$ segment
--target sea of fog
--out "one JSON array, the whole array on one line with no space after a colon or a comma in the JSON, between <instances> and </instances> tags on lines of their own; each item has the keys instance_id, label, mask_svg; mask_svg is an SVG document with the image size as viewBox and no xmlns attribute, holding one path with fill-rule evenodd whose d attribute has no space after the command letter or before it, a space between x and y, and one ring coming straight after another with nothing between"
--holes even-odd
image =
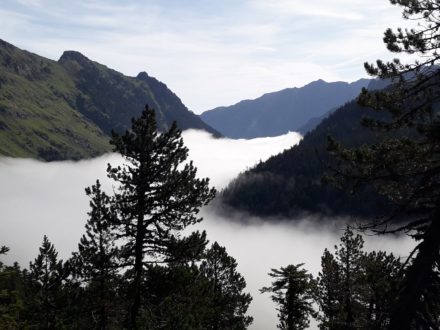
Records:
<instances>
[{"instance_id":1,"label":"sea of fog","mask_svg":"<svg viewBox=\"0 0 440 330\"><path fill-rule=\"evenodd\" d=\"M18 261L24 268L36 256L44 234L53 242L61 257L66 259L76 248L87 218L88 202L84 189L100 179L106 189L111 189L111 183L105 176L106 163L121 163L121 158L113 153L95 159L76 162L69 161L45 163L27 159L0 158L0 245L10 246L11 251L1 260L7 263ZM344 227L344 219L320 219L319 224L314 218L290 219L274 219L270 222L240 214L224 218L206 208L200 211L205 220L193 228L206 230L210 242L216 241L227 248L228 253L237 259L239 272L246 278L248 291L254 297L248 313L255 318L251 329L275 329L277 320L275 307L267 294L261 295L259 289L270 284L271 278L266 274L272 269L290 264L305 263L306 268L315 275L319 272L321 255L326 247L331 249L338 241ZM218 189L225 187L230 180L243 170L298 143L302 137L294 132L279 137L244 140L216 139L204 132L191 130L183 133L184 141L190 150L190 157L198 168L199 177L211 177L211 183ZM413 245L408 237L387 237L366 236L366 248L386 250L405 257ZM310 328L316 328L313 322Z\"/></svg>"}]
</instances>

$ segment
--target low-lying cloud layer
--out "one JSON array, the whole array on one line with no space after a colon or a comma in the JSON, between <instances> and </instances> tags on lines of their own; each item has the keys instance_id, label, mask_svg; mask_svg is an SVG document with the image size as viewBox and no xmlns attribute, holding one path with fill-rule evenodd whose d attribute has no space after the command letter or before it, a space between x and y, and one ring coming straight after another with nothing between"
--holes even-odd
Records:
<instances>
[{"instance_id":1,"label":"low-lying cloud layer","mask_svg":"<svg viewBox=\"0 0 440 330\"><path fill-rule=\"evenodd\" d=\"M44 234L54 243L62 258L68 258L71 252L76 249L79 239L83 233L88 210L88 199L84 192L84 188L91 185L99 178L109 189L112 184L106 179L105 172L107 162L114 164L122 161L118 155L110 154L96 159L77 162L65 162L43 163L32 160L0 158L0 245L7 245L12 249L4 261L9 262L17 260L25 267L36 256ZM283 221L269 222L255 218L247 225L240 224L240 220L250 220L238 214L234 220L222 218L205 209L201 213L205 220L194 229L205 229L211 242L217 241L222 245L226 246L228 253L237 259L239 270L246 279L248 285L247 289L254 298L249 311L255 319L252 329L276 329L276 314L275 307L267 294L261 295L258 291L261 287L269 285L271 280L267 275L271 268L278 268L289 264L306 263L305 267L314 274L318 273L323 250L337 244L344 225L342 219L327 219L327 225L317 225L312 218L298 219L294 222ZM209 176L216 187L220 189L239 172L298 142L301 137L293 132L280 137L249 140L214 139L200 131L186 131L184 135L185 144L190 148L190 156L198 168L200 177ZM367 237L367 249L384 249L400 255L406 255L413 244L408 238L390 237Z\"/></svg>"}]
</instances>

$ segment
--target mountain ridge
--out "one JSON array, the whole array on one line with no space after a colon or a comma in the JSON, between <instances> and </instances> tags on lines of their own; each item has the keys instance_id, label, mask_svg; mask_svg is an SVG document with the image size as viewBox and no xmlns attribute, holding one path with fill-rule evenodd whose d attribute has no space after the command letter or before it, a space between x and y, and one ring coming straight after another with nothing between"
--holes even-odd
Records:
<instances>
[{"instance_id":1,"label":"mountain ridge","mask_svg":"<svg viewBox=\"0 0 440 330\"><path fill-rule=\"evenodd\" d=\"M48 161L53 160L78 159L94 157L111 150L108 140L111 130L124 131L130 127L132 118L138 117L146 104L155 109L160 130L165 131L175 119L181 129L195 128L205 130L216 136L221 136L218 132L207 125L196 115L188 110L179 98L165 84L143 72L136 77L128 77L102 64L91 60L79 52L70 50L63 53L57 62L19 48L5 41L0 39L0 155L14 157L30 157Z\"/></svg>"},{"instance_id":2,"label":"mountain ridge","mask_svg":"<svg viewBox=\"0 0 440 330\"><path fill-rule=\"evenodd\" d=\"M293 87L274 92L266 93L255 99L243 100L231 106L224 106L205 111L200 115L203 120L226 136L233 138L250 138L282 135L290 131L297 131L306 124L310 119L321 116L331 109L338 107L355 98L363 87L367 87L370 83L370 79L360 79L352 83L340 82L332 82L328 83L320 79L300 87Z\"/></svg>"}]
</instances>

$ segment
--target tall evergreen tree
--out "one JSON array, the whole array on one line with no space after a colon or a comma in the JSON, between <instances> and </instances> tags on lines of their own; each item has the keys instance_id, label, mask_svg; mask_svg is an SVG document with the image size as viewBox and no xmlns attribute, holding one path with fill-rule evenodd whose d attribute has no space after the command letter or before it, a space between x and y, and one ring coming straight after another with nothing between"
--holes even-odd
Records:
<instances>
[{"instance_id":1,"label":"tall evergreen tree","mask_svg":"<svg viewBox=\"0 0 440 330\"><path fill-rule=\"evenodd\" d=\"M247 310L252 299L249 293L242 293L246 285L245 279L236 271L237 263L235 259L228 255L225 248L214 242L211 247L206 252L205 257L200 266L201 274L208 279L210 289L208 293L210 297L209 314L211 315L207 323L207 329L219 330L234 329L245 329L252 323L253 318L246 315Z\"/></svg>"},{"instance_id":2,"label":"tall evergreen tree","mask_svg":"<svg viewBox=\"0 0 440 330\"><path fill-rule=\"evenodd\" d=\"M260 293L271 292L272 294L271 299L279 306L278 311L279 323L276 327L282 330L299 330L308 328L310 316L316 316L312 305L313 289L314 283L312 277L305 269L301 269L303 264L297 265L290 265L277 269L273 269L269 275L275 279L271 286L262 288Z\"/></svg>"},{"instance_id":3,"label":"tall evergreen tree","mask_svg":"<svg viewBox=\"0 0 440 330\"><path fill-rule=\"evenodd\" d=\"M113 222L113 215L110 206L110 198L101 189L101 185L98 179L95 185L86 189L86 193L90 198L90 204L91 210L88 214L89 218L86 224L86 234L83 235L78 246L78 252L73 255L71 262L76 274L77 280L86 285L84 295L88 297L84 309L89 315L93 315L90 319L91 323L88 325L96 329L109 329L116 321L115 317L117 305L117 289L119 277L118 272L118 260L119 250L116 245L116 236L112 228Z\"/></svg>"},{"instance_id":4,"label":"tall evergreen tree","mask_svg":"<svg viewBox=\"0 0 440 330\"><path fill-rule=\"evenodd\" d=\"M207 203L214 197L215 191L208 186L209 179L196 179L196 170L192 162L186 162L188 151L184 146L180 131L174 122L167 132L159 134L157 128L154 110L146 107L140 118L132 120L132 129L121 136L113 132L111 141L115 151L121 154L126 161L123 165L114 167L109 164L107 170L108 176L118 184L118 189L113 199L117 218L118 237L122 238L123 243L121 256L131 278L130 297L131 302L128 326L131 330L137 328L137 318L142 304L141 297L141 290L146 265L150 263L168 263L172 258L169 248L174 245L179 238L179 232L188 226L201 220L196 214L201 206Z\"/></svg>"},{"instance_id":5,"label":"tall evergreen tree","mask_svg":"<svg viewBox=\"0 0 440 330\"><path fill-rule=\"evenodd\" d=\"M32 328L43 329L59 329L63 327L63 309L64 305L63 296L63 283L66 277L64 266L62 261L58 259L58 254L51 242L44 236L42 245L39 249L39 254L35 260L31 262L29 272L25 274L28 284L28 299L26 300L27 310Z\"/></svg>"},{"instance_id":6,"label":"tall evergreen tree","mask_svg":"<svg viewBox=\"0 0 440 330\"><path fill-rule=\"evenodd\" d=\"M320 322L319 326L322 330L357 329L387 329L390 319L390 313L393 300L397 293L397 288L400 281L401 263L394 255L381 251L367 253L363 251L363 238L356 234L348 227L341 238L341 243L335 247L335 256L326 249L321 260L322 269L317 279L315 298L320 310L318 318Z\"/></svg>"},{"instance_id":7,"label":"tall evergreen tree","mask_svg":"<svg viewBox=\"0 0 440 330\"><path fill-rule=\"evenodd\" d=\"M419 59L413 63L405 64L398 59L386 63L380 60L374 65L365 63L367 73L382 79L391 79L393 87L380 91L364 91L360 96L360 103L377 111L388 114L388 120L364 119L364 124L375 131L388 133L388 137L378 143L356 149L346 149L331 139L329 147L340 161L336 175L341 184L346 187L350 184L355 188L366 184L372 186L391 201L395 207L392 213L367 226L375 231L388 232L408 232L419 242L413 254L414 260L408 263L403 281L393 309L390 328L394 330L410 329L421 322L429 322L427 314L423 312L426 298L430 293L428 289L436 275L440 246L440 125L439 106L440 96L438 63L439 59L440 3L436 0L391 0L392 4L403 7L403 18L421 22L416 28L410 29L387 30L383 39L390 51L403 54L419 55Z\"/></svg>"},{"instance_id":8,"label":"tall evergreen tree","mask_svg":"<svg viewBox=\"0 0 440 330\"><path fill-rule=\"evenodd\" d=\"M316 289L315 298L322 313L318 318L320 322L319 326L321 330L330 329L334 330L343 328L341 318L343 307L343 289L341 267L334 255L326 249L321 259L321 271L318 275Z\"/></svg>"},{"instance_id":9,"label":"tall evergreen tree","mask_svg":"<svg viewBox=\"0 0 440 330\"><path fill-rule=\"evenodd\" d=\"M348 227L347 227L341 239L340 245L335 247L336 258L340 266L340 270L342 289L342 305L343 317L342 321L345 329L353 329L357 328L356 324L358 320L356 316L360 314L361 303L360 298L360 288L362 275L361 260L363 256L363 251L362 251L364 242L362 236L353 234L355 233Z\"/></svg>"}]
</instances>

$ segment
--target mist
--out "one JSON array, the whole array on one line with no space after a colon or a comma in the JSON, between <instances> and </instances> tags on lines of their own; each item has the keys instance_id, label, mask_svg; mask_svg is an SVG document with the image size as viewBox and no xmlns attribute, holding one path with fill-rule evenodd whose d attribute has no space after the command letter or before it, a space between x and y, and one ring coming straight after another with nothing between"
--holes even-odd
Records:
<instances>
[{"instance_id":1,"label":"mist","mask_svg":"<svg viewBox=\"0 0 440 330\"><path fill-rule=\"evenodd\" d=\"M25 268L36 256L45 233L58 250L60 258L67 259L76 248L83 233L89 207L84 188L95 183L96 179L100 179L105 189L111 189L112 183L106 178L105 171L107 163L116 164L122 161L117 154L108 154L98 158L76 162L69 161L46 163L28 159L0 158L0 245L10 246L10 253L1 259L9 264L16 260ZM254 297L248 313L255 318L251 329L275 329L277 321L275 307L268 294L261 295L258 290L270 284L271 278L266 274L272 269L290 264L305 263L305 268L315 275L319 272L321 255L326 247L330 249L339 242L346 219L316 219L309 217L298 219L273 219L269 222L261 219L238 213L226 218L219 216L208 207L201 210L204 221L190 229L206 230L210 242L218 241L238 263L238 270L245 278L248 285L246 289ZM211 177L211 183L218 189L225 187L230 180L243 170L299 142L302 137L295 132L278 137L243 140L216 139L203 132L191 130L183 133L185 145L189 147L189 155L198 169L199 177ZM384 237L366 236L366 250L379 249L386 250L405 257L414 244L408 237L388 236Z\"/></svg>"}]
</instances>

